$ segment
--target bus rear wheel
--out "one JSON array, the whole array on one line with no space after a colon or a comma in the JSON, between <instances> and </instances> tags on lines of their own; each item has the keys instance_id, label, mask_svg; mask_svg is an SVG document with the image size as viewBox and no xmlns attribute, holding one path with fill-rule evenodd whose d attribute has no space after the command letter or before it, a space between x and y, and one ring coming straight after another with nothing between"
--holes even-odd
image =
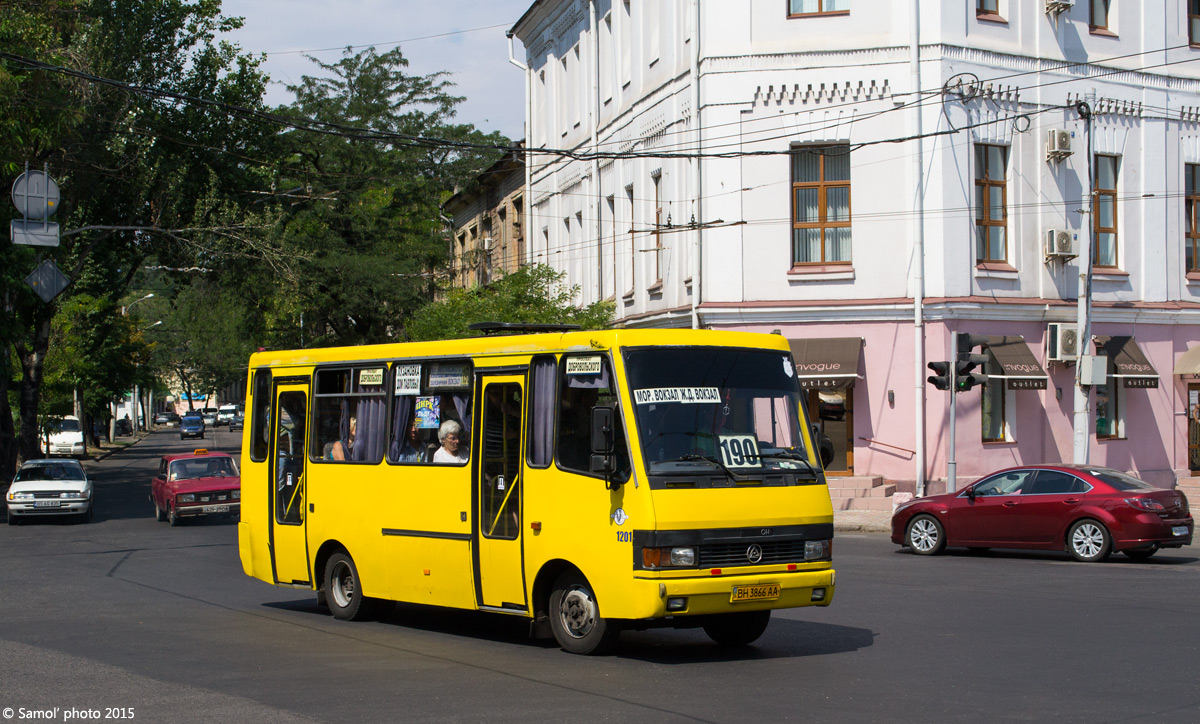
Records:
<instances>
[{"instance_id":1,"label":"bus rear wheel","mask_svg":"<svg viewBox=\"0 0 1200 724\"><path fill-rule=\"evenodd\" d=\"M709 620L703 627L704 631L713 641L722 646L729 647L739 647L748 645L759 639L769 625L771 610L756 611L722 614L716 616Z\"/></svg>"},{"instance_id":2,"label":"bus rear wheel","mask_svg":"<svg viewBox=\"0 0 1200 724\"><path fill-rule=\"evenodd\" d=\"M329 559L325 568L324 597L333 616L342 620L359 621L369 618L373 610L373 600L362 595L361 581L353 560L345 553L335 553Z\"/></svg>"},{"instance_id":3,"label":"bus rear wheel","mask_svg":"<svg viewBox=\"0 0 1200 724\"><path fill-rule=\"evenodd\" d=\"M598 604L595 594L587 580L578 571L567 571L560 575L554 584L549 603L549 615L551 627L556 640L565 651L584 655L605 653L613 648L619 636L619 629L611 622L600 616Z\"/></svg>"}]
</instances>

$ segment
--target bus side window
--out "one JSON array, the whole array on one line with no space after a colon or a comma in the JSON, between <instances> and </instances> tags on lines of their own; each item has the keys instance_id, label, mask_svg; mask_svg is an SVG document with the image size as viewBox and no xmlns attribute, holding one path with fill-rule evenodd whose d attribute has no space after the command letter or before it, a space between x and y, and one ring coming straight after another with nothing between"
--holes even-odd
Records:
<instances>
[{"instance_id":1,"label":"bus side window","mask_svg":"<svg viewBox=\"0 0 1200 724\"><path fill-rule=\"evenodd\" d=\"M259 370L254 373L253 382L251 420L251 439L250 458L257 463L267 460L269 445L271 423L270 419L271 395L271 372L267 370Z\"/></svg>"}]
</instances>

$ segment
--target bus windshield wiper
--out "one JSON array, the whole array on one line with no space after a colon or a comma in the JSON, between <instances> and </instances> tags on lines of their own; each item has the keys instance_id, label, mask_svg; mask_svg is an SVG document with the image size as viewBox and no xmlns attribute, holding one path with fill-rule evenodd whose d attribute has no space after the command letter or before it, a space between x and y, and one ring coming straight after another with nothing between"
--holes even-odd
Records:
<instances>
[{"instance_id":1,"label":"bus windshield wiper","mask_svg":"<svg viewBox=\"0 0 1200 724\"><path fill-rule=\"evenodd\" d=\"M651 464L658 464L675 462L704 461L714 465L723 470L728 476L737 481L743 481L749 478L736 472L727 466L716 457L699 454L686 454L681 456L664 460L655 461Z\"/></svg>"},{"instance_id":2,"label":"bus windshield wiper","mask_svg":"<svg viewBox=\"0 0 1200 724\"><path fill-rule=\"evenodd\" d=\"M760 457L764 459L779 459L799 461L803 463L811 474L815 476L818 475L818 471L812 464L806 456L791 450L782 449L778 452L770 453L764 453L760 451Z\"/></svg>"}]
</instances>

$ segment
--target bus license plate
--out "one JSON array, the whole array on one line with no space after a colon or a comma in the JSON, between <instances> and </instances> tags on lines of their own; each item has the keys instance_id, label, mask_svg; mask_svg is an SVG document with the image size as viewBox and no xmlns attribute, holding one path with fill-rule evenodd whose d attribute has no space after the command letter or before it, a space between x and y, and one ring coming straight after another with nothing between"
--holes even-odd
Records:
<instances>
[{"instance_id":1,"label":"bus license plate","mask_svg":"<svg viewBox=\"0 0 1200 724\"><path fill-rule=\"evenodd\" d=\"M776 583L761 584L741 586L735 586L732 588L731 603L735 603L748 601L769 600L773 600L779 598L780 594L780 585Z\"/></svg>"},{"instance_id":2,"label":"bus license plate","mask_svg":"<svg viewBox=\"0 0 1200 724\"><path fill-rule=\"evenodd\" d=\"M1187 526L1172 526L1172 532L1173 536L1184 536L1188 534L1188 530Z\"/></svg>"},{"instance_id":3,"label":"bus license plate","mask_svg":"<svg viewBox=\"0 0 1200 724\"><path fill-rule=\"evenodd\" d=\"M208 505L202 507L203 513L229 513L229 505Z\"/></svg>"}]
</instances>

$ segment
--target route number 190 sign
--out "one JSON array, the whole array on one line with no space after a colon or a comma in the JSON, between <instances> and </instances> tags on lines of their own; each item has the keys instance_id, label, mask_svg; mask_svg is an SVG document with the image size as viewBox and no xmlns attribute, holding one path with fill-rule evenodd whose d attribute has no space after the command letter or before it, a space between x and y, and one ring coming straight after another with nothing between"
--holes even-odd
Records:
<instances>
[{"instance_id":1,"label":"route number 190 sign","mask_svg":"<svg viewBox=\"0 0 1200 724\"><path fill-rule=\"evenodd\" d=\"M719 451L722 463L728 468L748 468L761 467L761 461L755 436L751 435L718 435Z\"/></svg>"}]
</instances>

